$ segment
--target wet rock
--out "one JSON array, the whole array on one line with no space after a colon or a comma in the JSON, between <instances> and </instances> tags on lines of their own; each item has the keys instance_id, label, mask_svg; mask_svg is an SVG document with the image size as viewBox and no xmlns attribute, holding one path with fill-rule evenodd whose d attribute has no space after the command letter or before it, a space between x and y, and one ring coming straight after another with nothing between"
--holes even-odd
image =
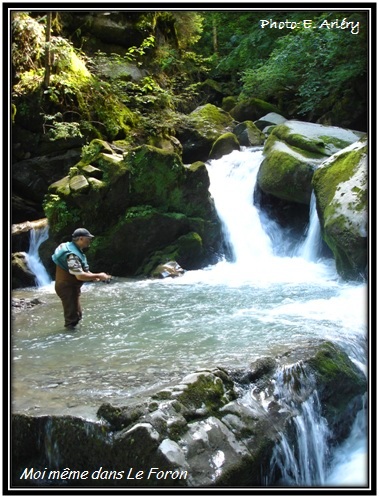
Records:
<instances>
[{"instance_id":1,"label":"wet rock","mask_svg":"<svg viewBox=\"0 0 379 498\"><path fill-rule=\"evenodd\" d=\"M16 298L12 297L11 303L12 307L12 311L16 312L32 308L37 305L44 304L46 303L42 300L38 298L29 299L21 298Z\"/></svg>"},{"instance_id":2,"label":"wet rock","mask_svg":"<svg viewBox=\"0 0 379 498\"><path fill-rule=\"evenodd\" d=\"M35 276L33 272L29 268L26 254L22 252L13 253L11 262L12 268L12 289L20 288L29 287L35 286Z\"/></svg>"},{"instance_id":3,"label":"wet rock","mask_svg":"<svg viewBox=\"0 0 379 498\"><path fill-rule=\"evenodd\" d=\"M362 139L332 156L329 160L324 162L315 172L312 182L314 188L323 238L332 251L336 261L337 270L344 279L361 279L366 277L367 268L368 216L368 174L367 139Z\"/></svg>"},{"instance_id":4,"label":"wet rock","mask_svg":"<svg viewBox=\"0 0 379 498\"><path fill-rule=\"evenodd\" d=\"M165 278L169 277L174 278L182 275L186 272L185 271L176 261L169 261L165 263L158 265L152 273L152 277L155 278Z\"/></svg>"},{"instance_id":5,"label":"wet rock","mask_svg":"<svg viewBox=\"0 0 379 498\"><path fill-rule=\"evenodd\" d=\"M317 391L320 400L321 414L330 426L331 434L328 444L333 444L347 435L359 407L358 402L367 389L365 376L338 346L323 341L285 353L270 361L266 359L250 366L250 379L239 372L229 372L220 368L195 372L183 378L180 383L157 393L140 405L118 408L105 403L98 411L103 423L85 421L74 417L29 417L21 415L13 415L14 452L13 456L14 484L26 484L19 479L23 469L37 464L41 467L55 465L101 473L109 469L140 472L138 480L134 478L117 480L107 484L113 486L183 486L188 487L211 486L258 486L265 485L274 449L285 433L291 445L297 443L292 421L299 416L302 404L312 398ZM74 483L82 486L96 486L98 479Z\"/></svg>"}]
</instances>

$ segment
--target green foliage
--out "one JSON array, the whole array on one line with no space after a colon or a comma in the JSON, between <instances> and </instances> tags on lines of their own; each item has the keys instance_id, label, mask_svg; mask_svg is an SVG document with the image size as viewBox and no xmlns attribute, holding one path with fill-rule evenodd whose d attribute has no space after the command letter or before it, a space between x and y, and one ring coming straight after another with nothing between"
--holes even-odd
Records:
<instances>
[{"instance_id":1,"label":"green foliage","mask_svg":"<svg viewBox=\"0 0 379 498\"><path fill-rule=\"evenodd\" d=\"M63 230L68 226L73 225L79 221L80 221L80 213L78 209L69 208L64 200L59 196L55 194L48 194L43 203L43 208L47 218L49 222L49 226L53 232L59 232Z\"/></svg>"},{"instance_id":2,"label":"green foliage","mask_svg":"<svg viewBox=\"0 0 379 498\"><path fill-rule=\"evenodd\" d=\"M84 163L88 164L93 160L96 158L99 153L103 148L102 142L99 140L93 140L88 144L84 145L81 150L81 157Z\"/></svg>"},{"instance_id":3,"label":"green foliage","mask_svg":"<svg viewBox=\"0 0 379 498\"><path fill-rule=\"evenodd\" d=\"M135 218L139 218L149 216L155 212L157 211L151 206L149 205L140 205L138 206L130 207L126 212L125 216L125 220L130 220Z\"/></svg>"},{"instance_id":4,"label":"green foliage","mask_svg":"<svg viewBox=\"0 0 379 498\"><path fill-rule=\"evenodd\" d=\"M298 113L304 115L322 106L325 100L330 95L339 93L341 97L346 89L354 87L356 81L366 76L366 63L367 49L365 36L363 32L357 35L335 29L307 29L303 28L294 31L278 39L268 59L261 62L257 67L245 69L242 77L244 94L249 95L253 94L264 99L275 99L288 93L292 94L298 102ZM330 13L321 15L313 22L317 25L321 25L323 19L328 19L336 17ZM355 23L360 19L363 27L365 23L359 14L346 15L347 22L353 18ZM339 18L343 18L344 14L339 12Z\"/></svg>"},{"instance_id":5,"label":"green foliage","mask_svg":"<svg viewBox=\"0 0 379 498\"><path fill-rule=\"evenodd\" d=\"M44 53L45 34L43 24L30 17L27 12L15 12L12 17L12 21L11 25L12 31L12 49L11 53L13 69L17 79L24 72L32 69L36 70L41 67L41 60Z\"/></svg>"},{"instance_id":6,"label":"green foliage","mask_svg":"<svg viewBox=\"0 0 379 498\"><path fill-rule=\"evenodd\" d=\"M122 55L115 53L108 54L98 50L91 61L95 73L99 73L100 69L104 73L109 73L109 77L112 77L112 70L122 67L125 64L134 63L140 67L143 63L143 56L145 56L147 52L155 46L155 37L151 35L144 39L139 47L133 46L127 49L124 55Z\"/></svg>"},{"instance_id":7,"label":"green foliage","mask_svg":"<svg viewBox=\"0 0 379 498\"><path fill-rule=\"evenodd\" d=\"M365 30L365 13L315 12L311 16L316 26L323 19L331 20L337 17L360 22L360 33L355 35L335 29L261 29L260 20L273 18L273 12L249 11L153 11L138 15L137 28L144 37L139 46L131 46L122 54L98 52L90 58L58 33L58 16L53 17L53 32L48 46L52 60L49 87L43 87L46 43L44 33L46 17L32 16L25 12L14 13L12 20L12 56L14 80L13 96L17 111L16 120L32 117L36 112L27 104L31 97L41 110L43 131L53 140L84 135L135 144L148 143L148 137L174 135L181 113L187 114L203 103L199 92L200 84L209 77L221 83L221 92L231 95L264 99L276 104L285 115L286 108L300 116L317 117L339 101L341 109L361 95L366 76L367 40ZM284 12L275 12L275 20L300 22L310 17L309 12ZM144 77L130 76L137 66ZM362 107L364 96L356 104Z\"/></svg>"},{"instance_id":8,"label":"green foliage","mask_svg":"<svg viewBox=\"0 0 379 498\"><path fill-rule=\"evenodd\" d=\"M52 116L48 115L44 115L45 124L44 125L44 133L46 128L48 128L48 134L51 141L62 139L72 138L77 137L83 137L80 128L80 123L74 122L66 122L62 121L62 113L58 113Z\"/></svg>"}]
</instances>

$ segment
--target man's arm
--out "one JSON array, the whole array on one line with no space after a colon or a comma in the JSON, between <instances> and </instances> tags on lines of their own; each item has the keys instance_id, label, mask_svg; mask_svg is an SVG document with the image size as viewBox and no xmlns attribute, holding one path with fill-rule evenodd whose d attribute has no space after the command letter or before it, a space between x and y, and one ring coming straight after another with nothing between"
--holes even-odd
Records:
<instances>
[{"instance_id":1,"label":"man's arm","mask_svg":"<svg viewBox=\"0 0 379 498\"><path fill-rule=\"evenodd\" d=\"M89 271L84 271L80 259L74 254L70 254L67 259L68 268L70 274L74 275L78 280L83 281L104 281L108 280L112 277L104 272L98 273L93 273Z\"/></svg>"}]
</instances>

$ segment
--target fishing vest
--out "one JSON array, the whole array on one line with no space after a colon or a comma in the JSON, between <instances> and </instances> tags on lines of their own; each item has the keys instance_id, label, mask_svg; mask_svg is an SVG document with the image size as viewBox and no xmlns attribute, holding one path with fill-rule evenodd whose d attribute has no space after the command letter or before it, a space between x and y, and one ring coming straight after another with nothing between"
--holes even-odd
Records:
<instances>
[{"instance_id":1,"label":"fishing vest","mask_svg":"<svg viewBox=\"0 0 379 498\"><path fill-rule=\"evenodd\" d=\"M85 254L78 248L74 242L67 242L59 245L52 256L54 263L69 273L67 262L67 258L69 254L74 254L79 257L84 271L88 271L89 267Z\"/></svg>"}]
</instances>

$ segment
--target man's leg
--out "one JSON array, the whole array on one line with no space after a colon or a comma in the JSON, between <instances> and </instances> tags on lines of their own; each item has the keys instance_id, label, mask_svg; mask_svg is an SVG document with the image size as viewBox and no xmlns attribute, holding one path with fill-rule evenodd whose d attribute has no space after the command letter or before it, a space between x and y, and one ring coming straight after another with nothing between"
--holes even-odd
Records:
<instances>
[{"instance_id":1,"label":"man's leg","mask_svg":"<svg viewBox=\"0 0 379 498\"><path fill-rule=\"evenodd\" d=\"M62 302L64 314L64 319L65 321L64 326L67 328L74 328L77 324L81 318L82 313L80 304L79 300L80 292L80 287L64 283L56 285L55 289L57 294L60 298Z\"/></svg>"}]
</instances>

